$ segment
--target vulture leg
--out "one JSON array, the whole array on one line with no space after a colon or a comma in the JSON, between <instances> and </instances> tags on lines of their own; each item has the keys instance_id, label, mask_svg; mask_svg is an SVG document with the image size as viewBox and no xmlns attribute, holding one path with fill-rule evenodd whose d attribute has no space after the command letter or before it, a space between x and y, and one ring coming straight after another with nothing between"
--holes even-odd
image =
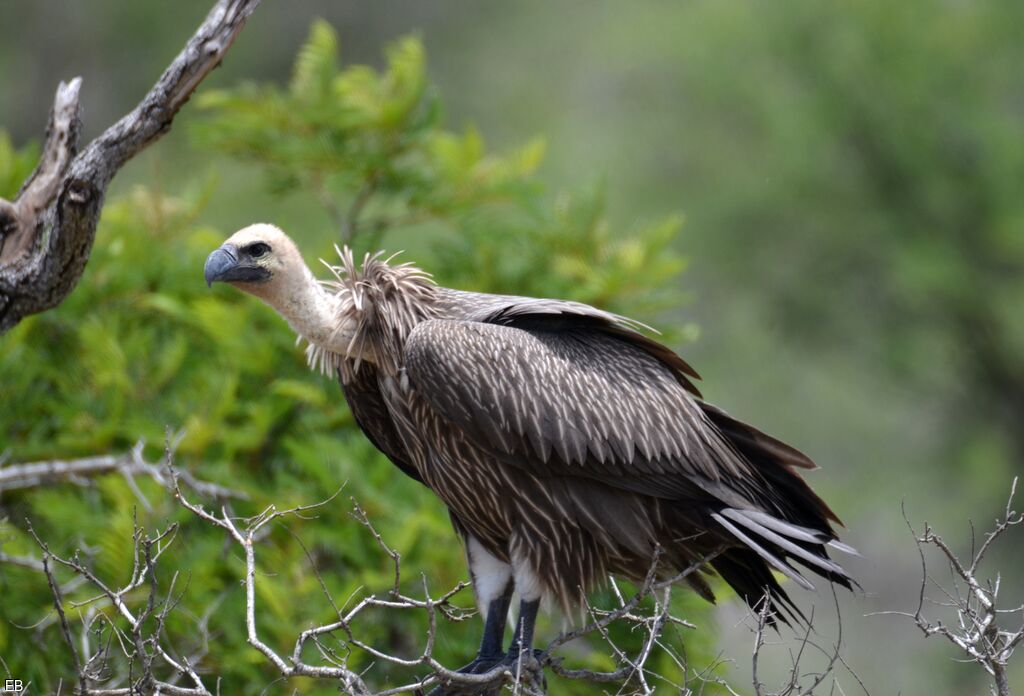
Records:
<instances>
[{"instance_id":1,"label":"vulture leg","mask_svg":"<svg viewBox=\"0 0 1024 696\"><path fill-rule=\"evenodd\" d=\"M518 660L520 655L531 651L533 642L535 624L540 604L540 599L530 601L524 600L520 602L520 610L515 631L508 655L512 663Z\"/></svg>"},{"instance_id":2,"label":"vulture leg","mask_svg":"<svg viewBox=\"0 0 1024 696\"><path fill-rule=\"evenodd\" d=\"M486 670L472 670L476 671L485 671L502 660L504 656L503 641L506 623L514 585L510 582L502 595L492 600L488 605L483 635L477 657L471 664L482 663L490 663Z\"/></svg>"},{"instance_id":3,"label":"vulture leg","mask_svg":"<svg viewBox=\"0 0 1024 696\"><path fill-rule=\"evenodd\" d=\"M487 551L476 537L468 535L466 546L468 563L479 608L485 622L484 632L477 658L459 671L473 673L486 671L500 662L504 658L503 641L506 623L514 585L512 567Z\"/></svg>"},{"instance_id":4,"label":"vulture leg","mask_svg":"<svg viewBox=\"0 0 1024 696\"><path fill-rule=\"evenodd\" d=\"M508 659L503 649L504 637L508 614L514 589L511 566L489 553L475 537L467 534L466 547L470 573L480 612L485 621L484 630L478 653L475 659L457 671L464 674L484 674ZM427 696L447 696L458 692L440 685L429 692ZM483 694L497 693L500 689L500 683L496 690L484 690Z\"/></svg>"},{"instance_id":5,"label":"vulture leg","mask_svg":"<svg viewBox=\"0 0 1024 696\"><path fill-rule=\"evenodd\" d=\"M541 651L533 648L534 629L540 604L540 598L531 600L521 600L520 609L516 628L510 648L505 660L517 678L521 679L539 689L541 693L547 693L547 686L543 669L539 662Z\"/></svg>"},{"instance_id":6,"label":"vulture leg","mask_svg":"<svg viewBox=\"0 0 1024 696\"><path fill-rule=\"evenodd\" d=\"M513 591L513 585L510 581L502 594L488 603L486 613L484 632L477 657L471 662L457 671L464 674L484 674L508 659L503 650L503 640L509 608ZM439 685L429 692L427 696L450 696L460 692ZM486 696L497 694L501 688L499 683L496 689L486 689L480 693Z\"/></svg>"}]
</instances>

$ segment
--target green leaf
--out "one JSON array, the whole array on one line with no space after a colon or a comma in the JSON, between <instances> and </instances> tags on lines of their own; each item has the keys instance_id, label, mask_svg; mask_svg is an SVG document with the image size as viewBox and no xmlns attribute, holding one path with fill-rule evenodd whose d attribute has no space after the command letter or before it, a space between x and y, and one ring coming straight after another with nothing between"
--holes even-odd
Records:
<instances>
[{"instance_id":1,"label":"green leaf","mask_svg":"<svg viewBox=\"0 0 1024 696\"><path fill-rule=\"evenodd\" d=\"M306 42L300 49L295 62L289 90L299 99L309 102L319 102L329 95L332 81L337 70L338 50L337 36L332 26L320 18L313 22Z\"/></svg>"}]
</instances>

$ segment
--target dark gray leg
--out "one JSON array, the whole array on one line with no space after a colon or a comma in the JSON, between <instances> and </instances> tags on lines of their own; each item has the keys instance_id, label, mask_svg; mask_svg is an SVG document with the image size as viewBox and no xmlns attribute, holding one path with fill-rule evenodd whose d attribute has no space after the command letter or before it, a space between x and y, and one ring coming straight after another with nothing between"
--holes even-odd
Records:
<instances>
[{"instance_id":1,"label":"dark gray leg","mask_svg":"<svg viewBox=\"0 0 1024 696\"><path fill-rule=\"evenodd\" d=\"M511 581L504 592L497 598L491 601L488 606L487 617L485 622L484 631L477 658L474 662L492 658L495 664L504 655L503 646L503 641L509 607L513 591L513 585Z\"/></svg>"},{"instance_id":2,"label":"dark gray leg","mask_svg":"<svg viewBox=\"0 0 1024 696\"><path fill-rule=\"evenodd\" d=\"M535 625L540 604L540 599L531 601L521 601L519 614L513 639L508 655L513 661L519 658L519 654L531 652Z\"/></svg>"},{"instance_id":3,"label":"dark gray leg","mask_svg":"<svg viewBox=\"0 0 1024 696\"><path fill-rule=\"evenodd\" d=\"M516 628L511 646L505 661L524 683L531 686L531 690L546 694L547 690L546 680L540 661L541 651L533 648L534 630L540 602L539 598L531 601L521 601L519 614Z\"/></svg>"},{"instance_id":4,"label":"dark gray leg","mask_svg":"<svg viewBox=\"0 0 1024 696\"><path fill-rule=\"evenodd\" d=\"M503 649L505 627L514 587L511 580L503 593L491 601L488 606L483 635L477 657L471 662L456 671L467 674L483 674L506 660L507 656ZM427 696L445 696L458 693L456 689L446 689L441 685L431 690ZM497 694L501 683L493 693ZM486 695L492 691L485 691Z\"/></svg>"}]
</instances>

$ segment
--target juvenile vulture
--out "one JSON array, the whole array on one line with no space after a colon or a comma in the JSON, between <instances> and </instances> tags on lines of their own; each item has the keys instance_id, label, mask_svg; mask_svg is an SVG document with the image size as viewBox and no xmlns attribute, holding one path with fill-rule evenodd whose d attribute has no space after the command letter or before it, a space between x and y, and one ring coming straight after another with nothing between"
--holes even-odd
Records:
<instances>
[{"instance_id":1,"label":"juvenile vulture","mask_svg":"<svg viewBox=\"0 0 1024 696\"><path fill-rule=\"evenodd\" d=\"M674 352L639 332L641 324L577 302L475 293L438 287L419 269L368 255L359 267L346 249L331 281L317 282L290 238L273 225L257 224L238 231L206 259L205 280L229 283L271 305L307 343L309 365L339 378L351 411L366 436L406 474L425 484L443 501L464 544L474 589L486 625L478 656L463 671L481 672L530 650L540 598L548 595L567 608L609 574L642 580L659 548L666 575L724 547L708 564L753 607L767 594L775 608L796 611L772 571L778 571L805 589L813 586L789 563L794 562L848 589L852 579L827 555L827 547L853 551L839 542L830 523L839 520L796 471L815 467L805 455L703 401L692 382L697 373ZM505 623L514 590L520 598L519 616L509 652L503 650ZM691 573L688 583L709 601L714 598L704 578Z\"/></svg>"}]
</instances>

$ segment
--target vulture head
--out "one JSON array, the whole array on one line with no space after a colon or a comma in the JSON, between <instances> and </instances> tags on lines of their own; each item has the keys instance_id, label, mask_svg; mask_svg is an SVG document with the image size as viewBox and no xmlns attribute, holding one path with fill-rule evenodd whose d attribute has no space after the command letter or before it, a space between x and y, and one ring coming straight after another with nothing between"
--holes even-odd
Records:
<instances>
[{"instance_id":1,"label":"vulture head","mask_svg":"<svg viewBox=\"0 0 1024 696\"><path fill-rule=\"evenodd\" d=\"M214 282L225 282L260 299L278 312L295 331L319 351L341 355L350 354L352 334L356 327L339 312L340 296L327 291L308 268L295 244L281 229L269 224L255 224L237 231L207 257L204 269L205 280L211 287Z\"/></svg>"},{"instance_id":2,"label":"vulture head","mask_svg":"<svg viewBox=\"0 0 1024 696\"><path fill-rule=\"evenodd\" d=\"M305 265L294 242L279 228L268 224L255 224L239 230L208 256L204 270L206 282L209 286L214 282L227 282L270 303L270 298L280 294L291 278L301 278Z\"/></svg>"}]
</instances>

